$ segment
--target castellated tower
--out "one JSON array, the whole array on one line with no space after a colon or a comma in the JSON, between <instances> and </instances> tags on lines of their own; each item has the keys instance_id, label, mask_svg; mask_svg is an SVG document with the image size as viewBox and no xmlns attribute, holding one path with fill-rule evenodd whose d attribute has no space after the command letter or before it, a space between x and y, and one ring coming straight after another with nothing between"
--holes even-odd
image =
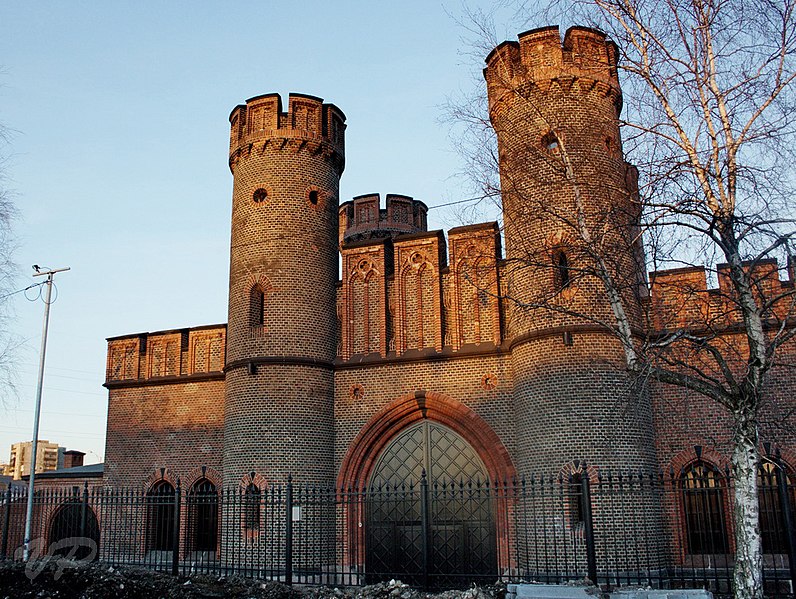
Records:
<instances>
[{"instance_id":1,"label":"castellated tower","mask_svg":"<svg viewBox=\"0 0 796 599\"><path fill-rule=\"evenodd\" d=\"M614 322L602 282L593 275L593 248L599 248L608 270L621 288L632 324L639 324L644 280L643 254L637 235L639 214L635 168L623 161L618 121L622 98L616 70L617 47L601 33L587 28L570 28L562 41L557 26L522 33L518 42L504 42L489 54L484 72L488 88L490 116L498 141L507 258L503 291L507 297L506 332L512 356L519 470L538 471L579 458L588 458L600 466L650 466L654 455L649 400L632 391L620 345L599 322Z\"/></svg>"},{"instance_id":2,"label":"castellated tower","mask_svg":"<svg viewBox=\"0 0 796 599\"><path fill-rule=\"evenodd\" d=\"M336 352L335 286L338 266L338 206L339 180L344 168L344 114L336 107L312 96L290 94L287 112L283 112L279 95L271 94L252 98L231 113L230 167L234 177L231 244L223 470L225 486L236 487L252 471L272 481L282 481L290 473L298 481L328 484L333 482L333 362Z\"/></svg>"}]
</instances>

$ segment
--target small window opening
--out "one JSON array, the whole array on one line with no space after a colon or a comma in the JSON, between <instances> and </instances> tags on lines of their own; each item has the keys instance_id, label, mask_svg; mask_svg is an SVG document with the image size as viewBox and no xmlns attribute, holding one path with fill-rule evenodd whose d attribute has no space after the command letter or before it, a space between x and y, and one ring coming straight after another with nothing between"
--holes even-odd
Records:
<instances>
[{"instance_id":1,"label":"small window opening","mask_svg":"<svg viewBox=\"0 0 796 599\"><path fill-rule=\"evenodd\" d=\"M250 300L250 322L251 326L263 326L265 323L265 291L258 285L252 288Z\"/></svg>"},{"instance_id":2,"label":"small window opening","mask_svg":"<svg viewBox=\"0 0 796 599\"><path fill-rule=\"evenodd\" d=\"M570 478L570 492L569 496L570 502L570 510L571 522L573 526L583 525L584 521L584 518L582 506L582 472L574 472Z\"/></svg>"},{"instance_id":3,"label":"small window opening","mask_svg":"<svg viewBox=\"0 0 796 599\"><path fill-rule=\"evenodd\" d=\"M548 152L556 154L560 152L560 145L559 140L556 134L551 131L545 135L542 139L542 145Z\"/></svg>"},{"instance_id":4,"label":"small window opening","mask_svg":"<svg viewBox=\"0 0 796 599\"><path fill-rule=\"evenodd\" d=\"M313 190L309 192L309 200L312 205L317 205L318 203L319 197L319 193L317 190Z\"/></svg>"},{"instance_id":5,"label":"small window opening","mask_svg":"<svg viewBox=\"0 0 796 599\"><path fill-rule=\"evenodd\" d=\"M554 267L556 271L556 283L559 290L562 290L568 287L572 283L571 274L571 269L567 255L564 251L557 251L554 257Z\"/></svg>"},{"instance_id":6,"label":"small window opening","mask_svg":"<svg viewBox=\"0 0 796 599\"><path fill-rule=\"evenodd\" d=\"M263 188L259 188L254 191L252 198L255 203L261 203L265 202L268 196L268 191Z\"/></svg>"},{"instance_id":7,"label":"small window opening","mask_svg":"<svg viewBox=\"0 0 796 599\"><path fill-rule=\"evenodd\" d=\"M251 531L259 530L260 526L261 512L261 491L254 483L250 483L245 490L245 499L244 522L246 530Z\"/></svg>"}]
</instances>

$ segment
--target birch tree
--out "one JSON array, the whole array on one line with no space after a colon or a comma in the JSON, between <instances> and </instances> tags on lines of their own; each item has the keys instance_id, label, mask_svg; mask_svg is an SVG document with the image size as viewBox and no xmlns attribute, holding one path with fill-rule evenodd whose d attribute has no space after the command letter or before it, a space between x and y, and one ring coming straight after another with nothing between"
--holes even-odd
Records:
<instances>
[{"instance_id":1,"label":"birch tree","mask_svg":"<svg viewBox=\"0 0 796 599\"><path fill-rule=\"evenodd\" d=\"M573 189L572 212L551 214L570 234L573 255L567 277L599 281L612 316L596 322L613 333L623 348L627 368L640 382L652 379L696 393L725 412L732 422L733 513L735 542L734 596L755 599L763 596L762 561L757 484L761 420L768 376L774 367L786 365L788 345L796 334L796 287L773 283L786 275L796 233L794 196L796 0L556 0L542 12L537 5L520 4L517 14L525 28L543 25L559 17L607 32L621 52L620 72L626 104L622 116L625 155L639 168L638 215L619 249L616 235L586 216L588 210L579 199L586 182L571 164L565 136L558 139L557 152L544 158ZM449 114L466 128L458 143L469 164L467 170L485 196L498 197L510 179L498 177L496 148L482 100L451 103ZM718 287L712 293L683 283L678 290L681 306L661 306L642 297L649 287L616 267L612 256L618 251L635 252L642 242L650 269L705 266ZM583 314L554 288L549 294L521 304L528 312L564 312L595 321L594 316ZM487 14L469 12L466 27L478 38L477 54L495 46ZM522 268L559 268L544 255L528 255ZM641 332L634 327L636 305L647 306ZM652 296L667 283L652 277ZM550 209L542 204L528 208L529 213L543 213Z\"/></svg>"},{"instance_id":2,"label":"birch tree","mask_svg":"<svg viewBox=\"0 0 796 599\"><path fill-rule=\"evenodd\" d=\"M20 341L10 330L13 314L11 298L16 270L13 256L16 243L13 234L13 223L17 215L17 211L6 183L5 171L6 151L10 142L8 129L0 122L0 404L10 401L16 397L17 366L16 352L20 345Z\"/></svg>"}]
</instances>

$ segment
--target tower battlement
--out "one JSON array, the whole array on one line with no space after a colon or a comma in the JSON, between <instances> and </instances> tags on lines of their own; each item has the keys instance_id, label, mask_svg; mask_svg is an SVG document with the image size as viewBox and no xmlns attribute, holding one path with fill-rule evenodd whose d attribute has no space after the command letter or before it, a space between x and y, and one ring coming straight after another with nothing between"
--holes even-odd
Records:
<instances>
[{"instance_id":1,"label":"tower battlement","mask_svg":"<svg viewBox=\"0 0 796 599\"><path fill-rule=\"evenodd\" d=\"M655 329L659 331L666 331L680 328L695 329L729 327L737 324L742 320L729 276L729 264L719 264L714 268L718 286L714 288L708 286L707 269L703 266L697 266L650 272L652 311ZM756 291L762 299L769 301L780 298L772 303L768 316L778 319L787 318L791 304L790 296L796 279L796 257L791 257L784 267L774 258L745 263L744 267L750 274ZM780 278L787 272L788 279Z\"/></svg>"},{"instance_id":2,"label":"tower battlement","mask_svg":"<svg viewBox=\"0 0 796 599\"><path fill-rule=\"evenodd\" d=\"M428 229L426 217L428 209L425 203L408 196L393 194L386 194L386 208L380 208L380 194L367 194L358 196L340 205L339 210L339 244L371 238L394 236L400 234L424 232Z\"/></svg>"},{"instance_id":3,"label":"tower battlement","mask_svg":"<svg viewBox=\"0 0 796 599\"><path fill-rule=\"evenodd\" d=\"M314 152L323 152L335 157L342 163L344 159L345 114L333 104L324 103L321 98L303 94L291 93L288 100L288 110L283 112L281 96L275 92L250 98L243 104L236 106L230 115L230 168L234 170L234 166L240 157L253 151L257 145L265 146L276 141L280 149L287 147L296 151L304 149Z\"/></svg>"},{"instance_id":4,"label":"tower battlement","mask_svg":"<svg viewBox=\"0 0 796 599\"><path fill-rule=\"evenodd\" d=\"M487 56L484 74L489 91L490 109L507 93L516 88L530 83L545 87L550 81L586 80L603 89L605 93L613 95L617 106L621 106L621 93L617 73L618 49L615 43L607 38L606 34L594 29L582 27L572 27L566 31L562 42L558 26L549 26L524 32L518 36L519 42L506 41L499 45Z\"/></svg>"}]
</instances>

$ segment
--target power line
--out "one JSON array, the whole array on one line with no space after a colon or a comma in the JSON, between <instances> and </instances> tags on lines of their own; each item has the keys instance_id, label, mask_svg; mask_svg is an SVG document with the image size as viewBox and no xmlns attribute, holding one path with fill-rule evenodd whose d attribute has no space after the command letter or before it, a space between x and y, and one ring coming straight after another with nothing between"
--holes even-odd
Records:
<instances>
[{"instance_id":1,"label":"power line","mask_svg":"<svg viewBox=\"0 0 796 599\"><path fill-rule=\"evenodd\" d=\"M77 433L73 431L66 431L46 428L46 434L54 433L70 437L76 438L89 437L102 438L106 435L103 434L84 432ZM14 432L28 429L28 427L0 427L0 431L10 432Z\"/></svg>"},{"instance_id":2,"label":"power line","mask_svg":"<svg viewBox=\"0 0 796 599\"><path fill-rule=\"evenodd\" d=\"M476 197L470 198L435 205L431 206L428 206L428 210L459 204L464 203L477 201L481 201L486 199L490 196L480 196Z\"/></svg>"},{"instance_id":3,"label":"power line","mask_svg":"<svg viewBox=\"0 0 796 599\"><path fill-rule=\"evenodd\" d=\"M80 417L106 418L106 414L93 414L83 413L65 412L49 411L48 409L47 415L60 415ZM12 411L13 413L24 412L28 413L34 411L31 409L13 409Z\"/></svg>"},{"instance_id":4,"label":"power line","mask_svg":"<svg viewBox=\"0 0 796 599\"><path fill-rule=\"evenodd\" d=\"M76 372L88 374L93 374L91 375L97 374L97 376L104 376L104 373L100 373L97 371L88 371L76 369L60 367L48 366L47 369L50 370L59 370L71 372ZM21 362L19 363L28 366L36 366L38 365L28 362Z\"/></svg>"},{"instance_id":5,"label":"power line","mask_svg":"<svg viewBox=\"0 0 796 599\"><path fill-rule=\"evenodd\" d=\"M89 395L93 395L98 396L105 397L105 393L81 391L59 388L47 387L42 388L51 391L55 391L71 393ZM27 383L20 383L19 386L29 387L33 387L34 385Z\"/></svg>"},{"instance_id":6,"label":"power line","mask_svg":"<svg viewBox=\"0 0 796 599\"><path fill-rule=\"evenodd\" d=\"M16 294L21 293L30 289L43 285L47 284L47 281L42 281L37 283L32 284L22 289L17 290L9 293L0 297L0 301L1 300Z\"/></svg>"}]
</instances>

